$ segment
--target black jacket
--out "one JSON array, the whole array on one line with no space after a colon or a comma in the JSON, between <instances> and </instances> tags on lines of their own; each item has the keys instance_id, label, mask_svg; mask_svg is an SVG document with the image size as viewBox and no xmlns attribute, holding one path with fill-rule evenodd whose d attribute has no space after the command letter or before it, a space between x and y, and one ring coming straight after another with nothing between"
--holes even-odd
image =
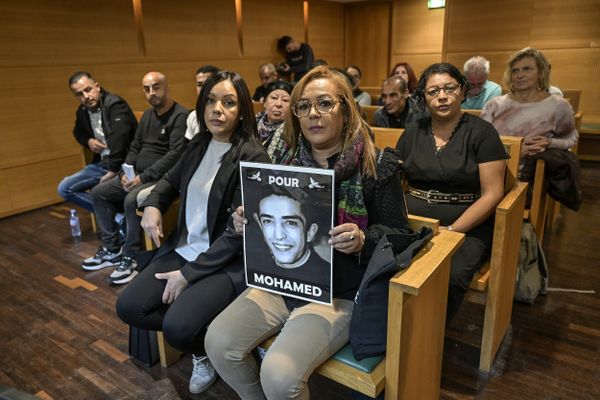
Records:
<instances>
[{"instance_id":1,"label":"black jacket","mask_svg":"<svg viewBox=\"0 0 600 400\"><path fill-rule=\"evenodd\" d=\"M207 218L210 246L206 252L200 254L196 260L188 263L180 270L190 284L223 269L228 274L239 294L245 289L245 282L242 252L243 246L242 236L236 233L230 220L230 213L241 204L239 169L239 160L271 163L268 155L258 140L242 142L236 152L234 146L226 153L210 189L207 210ZM178 163L160 180L141 207L152 206L156 207L164 213L173 200L180 197L180 204L176 230L158 250L154 256L155 258L175 250L184 232L187 191L189 183L206 152L210 139L201 135L195 135Z\"/></svg>"},{"instance_id":2,"label":"black jacket","mask_svg":"<svg viewBox=\"0 0 600 400\"><path fill-rule=\"evenodd\" d=\"M107 169L113 172L119 171L127 153L129 145L135 134L137 127L137 121L134 114L128 104L121 98L101 88L101 113L102 125L107 143L110 153L103 161L106 165ZM85 148L89 148L88 143L89 139L95 138L91 125L89 114L84 106L80 105L76 112L76 119L73 134L76 140ZM94 162L100 162L99 154L95 154L94 158Z\"/></svg>"}]
</instances>

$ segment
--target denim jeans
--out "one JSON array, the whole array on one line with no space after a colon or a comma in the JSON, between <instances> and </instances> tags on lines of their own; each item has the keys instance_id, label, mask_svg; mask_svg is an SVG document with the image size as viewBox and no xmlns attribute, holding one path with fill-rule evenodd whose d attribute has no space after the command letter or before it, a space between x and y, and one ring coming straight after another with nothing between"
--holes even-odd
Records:
<instances>
[{"instance_id":1,"label":"denim jeans","mask_svg":"<svg viewBox=\"0 0 600 400\"><path fill-rule=\"evenodd\" d=\"M81 170L70 176L65 177L58 185L58 191L59 195L69 202L71 202L93 213L93 205L91 193L88 191L98 184L102 176L108 171L102 163L94 163L88 165Z\"/></svg>"}]
</instances>

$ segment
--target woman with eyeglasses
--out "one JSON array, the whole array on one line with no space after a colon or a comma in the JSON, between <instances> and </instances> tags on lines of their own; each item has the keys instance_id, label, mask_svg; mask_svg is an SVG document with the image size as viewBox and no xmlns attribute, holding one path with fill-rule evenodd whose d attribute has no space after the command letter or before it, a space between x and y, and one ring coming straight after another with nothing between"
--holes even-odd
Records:
<instances>
[{"instance_id":1,"label":"woman with eyeglasses","mask_svg":"<svg viewBox=\"0 0 600 400\"><path fill-rule=\"evenodd\" d=\"M408 231L408 227L399 172L399 159L389 150L378 153L369 135L369 129L358 113L348 81L341 73L320 65L309 71L297 84L292 93L291 100L293 114L288 118L285 138L290 150L284 163L292 165L335 170L335 227L329 231L329 242L333 247L333 306L306 302L253 288L249 288L213 321L208 330L205 343L208 355L219 374L243 399L309 399L307 381L314 370L348 342L353 299L378 240L383 233ZM281 331L259 366L252 353L253 349L264 340ZM241 233L244 222L243 210L239 209L234 222L237 231Z\"/></svg>"},{"instance_id":2,"label":"woman with eyeglasses","mask_svg":"<svg viewBox=\"0 0 600 400\"><path fill-rule=\"evenodd\" d=\"M409 187L407 202L408 211L412 214L438 219L446 229L465 233L467 238L452 258L450 282L446 319L448 323L459 308L473 276L490 256L493 231L493 214L504 193L505 160L508 156L494 127L486 121L461 111L461 103L464 99L467 80L454 65L446 63L437 63L426 68L419 80L416 97L430 111L430 116L408 126L396 145L403 162L404 175Z\"/></svg>"}]
</instances>

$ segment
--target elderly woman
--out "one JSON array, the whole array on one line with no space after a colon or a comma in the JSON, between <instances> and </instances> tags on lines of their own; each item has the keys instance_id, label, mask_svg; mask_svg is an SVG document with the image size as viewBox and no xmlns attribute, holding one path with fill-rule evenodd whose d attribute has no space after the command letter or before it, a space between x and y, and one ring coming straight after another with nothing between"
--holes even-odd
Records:
<instances>
[{"instance_id":1,"label":"elderly woman","mask_svg":"<svg viewBox=\"0 0 600 400\"><path fill-rule=\"evenodd\" d=\"M285 119L289 116L290 102L290 97L293 87L288 81L276 81L269 84L267 87L264 104L264 110L256 114L257 125L259 137L264 147L266 148L269 155L273 160L279 159L286 149L285 143L281 138L284 126Z\"/></svg>"},{"instance_id":2,"label":"elderly woman","mask_svg":"<svg viewBox=\"0 0 600 400\"><path fill-rule=\"evenodd\" d=\"M410 195L406 197L409 213L438 219L446 229L466 233L466 240L452 258L447 314L448 322L459 308L465 293L474 274L490 256L493 232L493 212L503 196L506 152L494 127L487 122L468 114L463 114L460 107L465 95L467 80L456 67L447 63L437 63L426 68L420 78L416 96L430 112L430 117L419 120L417 124L409 125L397 143L397 148L403 161L403 168Z\"/></svg>"},{"instance_id":3,"label":"elderly woman","mask_svg":"<svg viewBox=\"0 0 600 400\"><path fill-rule=\"evenodd\" d=\"M481 113L481 118L492 123L498 132L503 135L520 136L524 138L521 164L522 166L527 158L543 151L548 148L568 149L576 144L578 136L574 121L573 111L568 101L559 96L554 96L548 93L550 85L550 64L541 51L529 47L519 51L510 57L504 76L504 81L511 91L507 94L493 99L488 102Z\"/></svg>"},{"instance_id":4,"label":"elderly woman","mask_svg":"<svg viewBox=\"0 0 600 400\"><path fill-rule=\"evenodd\" d=\"M159 247L149 263L120 295L116 306L119 317L128 324L143 329L163 332L167 341L174 347L184 352L192 353L194 366L189 386L190 393L200 393L213 383L217 376L204 353L204 334L209 321L245 289L241 239L228 225L230 206L240 204L239 160L269 162L269 158L257 138L256 125L249 91L238 73L223 71L212 75L203 86L196 107L200 131L192 140L180 160L158 183L143 204L144 213L141 225ZM160 247L162 234L162 214L179 195L181 202L176 231Z\"/></svg>"},{"instance_id":5,"label":"elderly woman","mask_svg":"<svg viewBox=\"0 0 600 400\"><path fill-rule=\"evenodd\" d=\"M408 229L400 182L398 159L389 152L377 153L369 134L369 129L358 113L347 79L339 72L321 66L311 70L301 79L292 92L292 114L288 119L286 137L290 150L286 162L292 165L335 170L335 227L329 231L329 242L333 247L333 306L300 301L250 287L212 322L206 336L206 348L210 358L221 377L244 399L309 399L307 382L314 369L347 343L354 297L372 253L382 232L400 232ZM251 353L258 343L281 330L259 366ZM238 215L236 229L240 232L245 219Z\"/></svg>"}]
</instances>

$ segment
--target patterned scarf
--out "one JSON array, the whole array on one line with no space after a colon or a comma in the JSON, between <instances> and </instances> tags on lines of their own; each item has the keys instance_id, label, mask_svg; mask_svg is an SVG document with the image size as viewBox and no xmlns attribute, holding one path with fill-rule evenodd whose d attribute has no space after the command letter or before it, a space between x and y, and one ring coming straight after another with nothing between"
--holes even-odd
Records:
<instances>
[{"instance_id":1,"label":"patterned scarf","mask_svg":"<svg viewBox=\"0 0 600 400\"><path fill-rule=\"evenodd\" d=\"M287 143L283 140L282 135L284 128L284 122L274 123L269 122L265 112L261 112L256 115L258 132L261 142L265 147L270 158L273 163L279 163L286 153L288 148Z\"/></svg>"},{"instance_id":2,"label":"patterned scarf","mask_svg":"<svg viewBox=\"0 0 600 400\"><path fill-rule=\"evenodd\" d=\"M367 210L364 202L363 193L363 186L361 170L361 162L364 148L364 144L362 138L358 137L346 150L341 152L334 166L335 176L336 182L340 182L339 199L337 213L337 218L338 224L349 223L354 223L358 225L361 230L367 227L368 219ZM309 144L304 137L300 135L298 147L295 156L284 163L292 165L318 168L322 168L312 156Z\"/></svg>"}]
</instances>

